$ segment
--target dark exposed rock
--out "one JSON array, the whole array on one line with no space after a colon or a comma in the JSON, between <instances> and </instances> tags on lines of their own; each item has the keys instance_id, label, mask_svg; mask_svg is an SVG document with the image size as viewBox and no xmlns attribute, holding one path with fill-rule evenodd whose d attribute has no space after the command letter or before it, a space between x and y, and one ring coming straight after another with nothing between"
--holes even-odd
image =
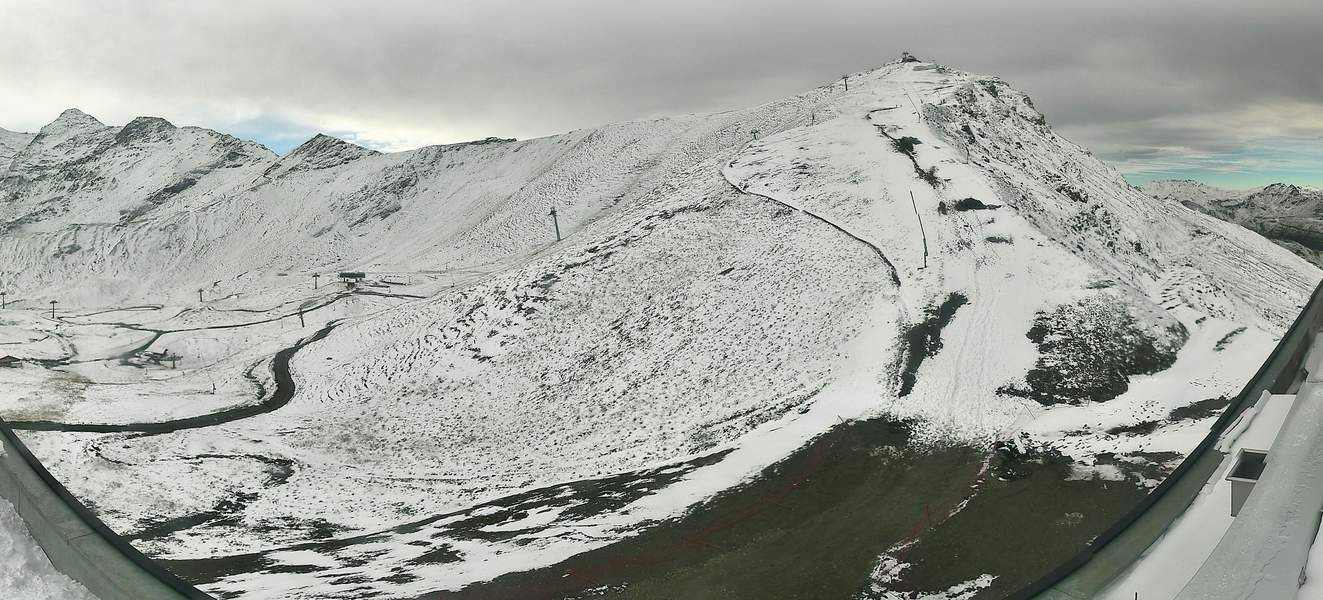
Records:
<instances>
[{"instance_id":1,"label":"dark exposed rock","mask_svg":"<svg viewBox=\"0 0 1323 600\"><path fill-rule=\"evenodd\" d=\"M907 329L903 335L904 354L901 361L899 377L899 396L907 396L913 389L916 382L918 369L926 358L934 356L943 348L941 333L945 326L950 323L958 309L968 303L968 298L961 293L951 293L941 304L928 307L924 320Z\"/></svg>"},{"instance_id":2,"label":"dark exposed rock","mask_svg":"<svg viewBox=\"0 0 1323 600\"><path fill-rule=\"evenodd\" d=\"M165 140L175 131L175 126L164 119L156 117L137 117L120 129L115 136L117 142L123 144L131 144Z\"/></svg>"},{"instance_id":3,"label":"dark exposed rock","mask_svg":"<svg viewBox=\"0 0 1323 600\"><path fill-rule=\"evenodd\" d=\"M1109 294L1096 294L1072 303L1059 305L1050 311L1039 312L1027 336L1038 348L1040 354L1034 367L1026 373L1023 384L1013 383L998 388L1000 394L1031 399L1045 405L1108 401L1127 392L1130 376L1156 373L1169 368L1175 361L1177 352L1188 338L1188 332L1177 322L1147 323L1133 315L1122 300Z\"/></svg>"},{"instance_id":4,"label":"dark exposed rock","mask_svg":"<svg viewBox=\"0 0 1323 600\"><path fill-rule=\"evenodd\" d=\"M993 210L1001 207L1001 205L991 204L987 204L977 199L971 197L967 197L956 201L953 205L954 210L962 212L973 210Z\"/></svg>"}]
</instances>

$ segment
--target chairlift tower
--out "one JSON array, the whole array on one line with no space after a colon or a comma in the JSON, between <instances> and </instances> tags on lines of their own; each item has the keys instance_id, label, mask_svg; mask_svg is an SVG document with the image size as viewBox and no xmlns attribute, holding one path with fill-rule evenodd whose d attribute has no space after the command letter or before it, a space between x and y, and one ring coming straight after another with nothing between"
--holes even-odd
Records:
<instances>
[{"instance_id":1,"label":"chairlift tower","mask_svg":"<svg viewBox=\"0 0 1323 600\"><path fill-rule=\"evenodd\" d=\"M51 309L51 317L53 321L56 318L55 315L56 306L57 302L56 300L52 300L50 301Z\"/></svg>"},{"instance_id":2,"label":"chairlift tower","mask_svg":"<svg viewBox=\"0 0 1323 600\"><path fill-rule=\"evenodd\" d=\"M550 211L549 214L553 220L553 225L555 229L556 239L558 242L562 240L558 222L558 215L555 207L553 206Z\"/></svg>"}]
</instances>

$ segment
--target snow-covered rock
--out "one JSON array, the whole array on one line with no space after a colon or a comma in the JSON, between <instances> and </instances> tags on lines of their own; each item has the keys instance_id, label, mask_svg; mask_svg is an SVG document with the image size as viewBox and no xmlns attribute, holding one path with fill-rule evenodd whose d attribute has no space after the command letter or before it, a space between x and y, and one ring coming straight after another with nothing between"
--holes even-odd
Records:
<instances>
[{"instance_id":1,"label":"snow-covered rock","mask_svg":"<svg viewBox=\"0 0 1323 600\"><path fill-rule=\"evenodd\" d=\"M6 172L10 163L18 152L30 143L35 134L16 132L0 128L0 177Z\"/></svg>"}]
</instances>

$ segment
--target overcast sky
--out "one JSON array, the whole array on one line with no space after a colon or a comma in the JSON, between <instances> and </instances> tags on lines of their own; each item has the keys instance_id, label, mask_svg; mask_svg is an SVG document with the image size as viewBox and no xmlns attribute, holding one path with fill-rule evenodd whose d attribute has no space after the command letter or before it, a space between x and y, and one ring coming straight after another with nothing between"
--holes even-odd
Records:
<instances>
[{"instance_id":1,"label":"overcast sky","mask_svg":"<svg viewBox=\"0 0 1323 600\"><path fill-rule=\"evenodd\" d=\"M1279 180L1323 186L1323 5L1317 0L995 0L938 1L846 0L452 0L368 2L238 0L185 2L0 0L0 127L33 132L71 105L115 125L139 115L161 116L181 125L201 125L259 141L282 153L320 131L386 150L488 137L533 137L614 121L742 107L789 95L895 58L902 49L957 68L999 76L1029 93L1056 129L1119 167L1135 181L1176 175L1239 188Z\"/></svg>"}]
</instances>

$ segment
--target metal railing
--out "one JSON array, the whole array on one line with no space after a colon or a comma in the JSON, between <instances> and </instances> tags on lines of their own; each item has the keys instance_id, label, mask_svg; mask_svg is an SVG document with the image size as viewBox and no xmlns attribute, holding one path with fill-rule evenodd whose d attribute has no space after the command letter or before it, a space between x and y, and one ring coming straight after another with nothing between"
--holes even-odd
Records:
<instances>
[{"instance_id":1,"label":"metal railing","mask_svg":"<svg viewBox=\"0 0 1323 600\"><path fill-rule=\"evenodd\" d=\"M1145 528L1154 536L1140 550L1146 549L1194 499L1208 478L1221 462L1221 453L1213 452L1222 434L1265 390L1271 393L1289 393L1304 380L1303 363L1305 356L1323 324L1323 283L1319 283L1297 318L1259 369L1211 427L1209 432L1176 468L1140 502L1095 538L1081 551L1047 574L1008 596L1016 600L1043 599L1055 597L1076 597L1061 590L1051 593L1092 561L1112 543L1126 534L1138 522L1145 518L1158 502L1178 504L1181 510L1164 512L1174 516L1164 522L1148 524L1161 526ZM1108 577L1093 573L1089 578L1095 582L1106 583L1119 574L1119 570ZM1193 477L1198 484L1181 486L1179 492L1171 493L1186 477ZM1129 566L1128 562L1119 568Z\"/></svg>"},{"instance_id":2,"label":"metal railing","mask_svg":"<svg viewBox=\"0 0 1323 600\"><path fill-rule=\"evenodd\" d=\"M4 451L0 458L0 494L10 501L27 524L31 535L43 549L55 568L81 584L101 600L212 600L210 596L171 573L139 551L112 530L74 496L48 471L4 421L0 418L0 444Z\"/></svg>"}]
</instances>

